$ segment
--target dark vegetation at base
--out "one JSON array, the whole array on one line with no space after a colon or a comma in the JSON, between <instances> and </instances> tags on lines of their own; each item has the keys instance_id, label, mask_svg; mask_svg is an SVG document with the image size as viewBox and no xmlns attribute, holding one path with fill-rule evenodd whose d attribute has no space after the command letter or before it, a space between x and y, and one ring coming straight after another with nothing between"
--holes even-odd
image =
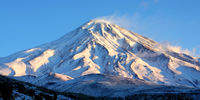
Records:
<instances>
[{"instance_id":1,"label":"dark vegetation at base","mask_svg":"<svg viewBox=\"0 0 200 100\"><path fill-rule=\"evenodd\" d=\"M32 97L32 99L37 100L44 100L42 99L49 100L57 100L57 96L60 95L73 99L77 100L78 99L93 99L92 97L77 93L67 93L59 92L51 90L41 87L36 86L29 83L20 81L3 76L0 75L0 100L2 99L5 100L15 100L16 96L17 98L18 96L19 95L13 92L16 91L19 93Z\"/></svg>"},{"instance_id":2,"label":"dark vegetation at base","mask_svg":"<svg viewBox=\"0 0 200 100\"><path fill-rule=\"evenodd\" d=\"M14 99L20 95L13 93L13 91L17 91L19 93L32 97L32 99L37 100L44 100L42 99L49 100L57 100L58 95L61 95L72 99L73 100L200 100L200 90L196 90L192 91L189 93L144 93L136 94L129 96L123 97L125 98L117 97L113 98L107 97L93 97L77 93L67 93L59 92L51 90L41 87L36 86L29 83L23 82L9 78L4 76L0 76L0 99L9 100L16 100Z\"/></svg>"}]
</instances>

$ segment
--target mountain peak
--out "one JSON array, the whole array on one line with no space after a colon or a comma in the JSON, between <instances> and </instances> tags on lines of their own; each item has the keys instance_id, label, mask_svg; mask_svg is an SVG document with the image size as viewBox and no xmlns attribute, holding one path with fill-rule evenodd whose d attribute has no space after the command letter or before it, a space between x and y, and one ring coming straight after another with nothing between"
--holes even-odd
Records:
<instances>
[{"instance_id":1,"label":"mountain peak","mask_svg":"<svg viewBox=\"0 0 200 100\"><path fill-rule=\"evenodd\" d=\"M103 26L113 25L113 23L107 20L103 19L94 19L92 20L91 20L85 23L82 27L82 29L88 29L92 27L93 26L98 26L105 25Z\"/></svg>"},{"instance_id":2,"label":"mountain peak","mask_svg":"<svg viewBox=\"0 0 200 100\"><path fill-rule=\"evenodd\" d=\"M111 24L111 22L107 20L103 19L92 19L94 20L90 20L89 23L102 23Z\"/></svg>"}]
</instances>

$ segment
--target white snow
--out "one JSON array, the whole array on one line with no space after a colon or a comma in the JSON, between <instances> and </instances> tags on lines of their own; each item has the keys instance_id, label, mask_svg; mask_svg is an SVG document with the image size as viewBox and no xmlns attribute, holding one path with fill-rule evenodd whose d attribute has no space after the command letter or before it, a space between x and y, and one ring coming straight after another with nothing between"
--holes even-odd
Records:
<instances>
[{"instance_id":1,"label":"white snow","mask_svg":"<svg viewBox=\"0 0 200 100\"><path fill-rule=\"evenodd\" d=\"M51 76L52 74L52 76L61 80L65 81L73 79L72 77L66 75L55 73L50 73Z\"/></svg>"},{"instance_id":2,"label":"white snow","mask_svg":"<svg viewBox=\"0 0 200 100\"><path fill-rule=\"evenodd\" d=\"M6 65L10 68L13 68L11 69L15 71L15 75L13 76L21 76L26 75L26 65L22 60L25 58L19 58L14 61L9 63L4 64Z\"/></svg>"},{"instance_id":3,"label":"white snow","mask_svg":"<svg viewBox=\"0 0 200 100\"><path fill-rule=\"evenodd\" d=\"M3 75L7 76L12 72L10 68L6 68L2 67L0 69L0 74Z\"/></svg>"},{"instance_id":4,"label":"white snow","mask_svg":"<svg viewBox=\"0 0 200 100\"><path fill-rule=\"evenodd\" d=\"M15 89L13 92L13 95L15 95L15 100L33 100L33 98L31 96L25 95L16 91Z\"/></svg>"},{"instance_id":5,"label":"white snow","mask_svg":"<svg viewBox=\"0 0 200 100\"><path fill-rule=\"evenodd\" d=\"M49 62L49 58L54 55L54 50L48 49L50 50L47 50L41 55L37 57L30 61L29 62L31 65L35 73L37 70L37 69L46 64Z\"/></svg>"},{"instance_id":6,"label":"white snow","mask_svg":"<svg viewBox=\"0 0 200 100\"><path fill-rule=\"evenodd\" d=\"M30 49L24 52L28 53L32 52L36 50L40 50L40 48L34 48Z\"/></svg>"}]
</instances>

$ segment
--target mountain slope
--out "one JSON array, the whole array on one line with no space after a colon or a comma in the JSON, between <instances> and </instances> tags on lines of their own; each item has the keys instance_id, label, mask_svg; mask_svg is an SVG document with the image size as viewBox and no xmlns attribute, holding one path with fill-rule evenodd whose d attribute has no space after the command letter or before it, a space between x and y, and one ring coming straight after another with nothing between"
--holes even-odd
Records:
<instances>
[{"instance_id":1,"label":"mountain slope","mask_svg":"<svg viewBox=\"0 0 200 100\"><path fill-rule=\"evenodd\" d=\"M98 74L107 75L115 77L116 76L133 79L143 80L147 82L164 85L182 86L195 87L200 87L200 78L197 76L200 76L200 62L194 57L185 54L181 54L170 50L163 49L160 44L152 40L142 36L138 34L127 30L109 22L102 20L91 20L75 30L65 35L59 39L36 47L16 53L7 57L0 58L0 74L7 76L12 76L16 79L32 83L37 85L46 87L52 89L58 84L62 83L67 84L69 80L75 80L75 83L79 82L78 78L86 75L93 74ZM78 89L74 88L74 92Z\"/></svg>"}]
</instances>

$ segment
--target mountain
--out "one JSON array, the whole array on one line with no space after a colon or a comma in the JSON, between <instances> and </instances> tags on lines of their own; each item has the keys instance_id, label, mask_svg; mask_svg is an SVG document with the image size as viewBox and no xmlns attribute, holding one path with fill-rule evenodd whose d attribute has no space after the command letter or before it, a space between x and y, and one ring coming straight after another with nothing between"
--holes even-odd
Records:
<instances>
[{"instance_id":1,"label":"mountain","mask_svg":"<svg viewBox=\"0 0 200 100\"><path fill-rule=\"evenodd\" d=\"M171 86L178 87L171 90L173 91L180 92L200 87L200 65L199 59L183 53L179 53L169 49L165 48L160 44L148 38L127 30L119 26L104 20L96 19L88 22L73 31L66 34L62 37L53 41L33 48L18 52L9 56L0 59L0 74L18 80L31 83L40 86L62 92L70 92L81 93L93 96L127 96L146 89L159 88ZM161 90L157 89L155 90L161 92L167 92L163 89ZM180 89L176 88L183 87Z\"/></svg>"}]
</instances>

